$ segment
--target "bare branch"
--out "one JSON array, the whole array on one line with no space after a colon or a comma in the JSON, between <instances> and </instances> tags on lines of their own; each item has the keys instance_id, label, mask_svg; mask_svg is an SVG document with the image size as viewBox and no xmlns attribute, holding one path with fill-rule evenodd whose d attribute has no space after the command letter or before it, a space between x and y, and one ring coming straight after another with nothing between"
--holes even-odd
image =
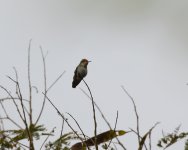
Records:
<instances>
[{"instance_id":1,"label":"bare branch","mask_svg":"<svg viewBox=\"0 0 188 150\"><path fill-rule=\"evenodd\" d=\"M80 126L76 119L69 113L67 113L76 123L78 127L82 133L84 137L84 140L86 141L86 139L87 141L86 136ZM85 144L87 147L89 149L87 150L91 150L90 149L87 145L86 143Z\"/></svg>"},{"instance_id":2,"label":"bare branch","mask_svg":"<svg viewBox=\"0 0 188 150\"><path fill-rule=\"evenodd\" d=\"M112 129L111 125L110 124L107 120L103 113L95 101L94 100L94 104L100 113L102 117L110 129ZM91 97L81 88L79 89L92 101Z\"/></svg>"},{"instance_id":3,"label":"bare branch","mask_svg":"<svg viewBox=\"0 0 188 150\"><path fill-rule=\"evenodd\" d=\"M86 136L80 126L76 119L69 113L67 113L76 123L78 127L82 133L84 137L84 140L86 140Z\"/></svg>"},{"instance_id":4,"label":"bare branch","mask_svg":"<svg viewBox=\"0 0 188 150\"><path fill-rule=\"evenodd\" d=\"M43 62L43 70L44 84L44 94L46 95L44 95L42 107L38 117L35 123L35 126L37 124L41 116L45 105L46 99L47 90L47 86L46 71L46 66L45 59L41 45L40 48Z\"/></svg>"},{"instance_id":5,"label":"bare branch","mask_svg":"<svg viewBox=\"0 0 188 150\"><path fill-rule=\"evenodd\" d=\"M152 150L151 139L151 131L149 134L149 150Z\"/></svg>"},{"instance_id":6,"label":"bare branch","mask_svg":"<svg viewBox=\"0 0 188 150\"><path fill-rule=\"evenodd\" d=\"M84 78L83 80L89 91L91 97L92 103L93 112L94 126L94 130L95 142L95 146L96 150L98 150L98 146L96 140L97 142L97 124L95 110L94 100L90 89L88 85L85 81Z\"/></svg>"},{"instance_id":7,"label":"bare branch","mask_svg":"<svg viewBox=\"0 0 188 150\"><path fill-rule=\"evenodd\" d=\"M47 89L47 81L46 77L47 79L46 74L46 61L45 60L46 56L45 58L41 45L40 48L43 62L43 70L44 84L44 93L45 95L44 95L42 107L38 117L35 123L35 126L37 124L41 116L44 109L45 104L46 100L46 96L47 92L52 88L63 75L65 72L65 71L51 84L53 85L49 85L51 86Z\"/></svg>"},{"instance_id":8,"label":"bare branch","mask_svg":"<svg viewBox=\"0 0 188 150\"><path fill-rule=\"evenodd\" d=\"M65 71L61 74L60 75L60 76L51 84L47 90L47 92L57 83L60 78L64 75L66 71Z\"/></svg>"},{"instance_id":9,"label":"bare branch","mask_svg":"<svg viewBox=\"0 0 188 150\"><path fill-rule=\"evenodd\" d=\"M67 124L68 126L74 133L82 142L84 142L80 136L78 134L69 123L68 120L63 116L65 115L62 115L58 109L46 95L46 98L54 108L61 117ZM44 96L44 93L43 94Z\"/></svg>"},{"instance_id":10,"label":"bare branch","mask_svg":"<svg viewBox=\"0 0 188 150\"><path fill-rule=\"evenodd\" d=\"M61 131L59 139L62 137L63 133L64 126L64 122L65 122L63 118L62 120L62 124Z\"/></svg>"},{"instance_id":11,"label":"bare branch","mask_svg":"<svg viewBox=\"0 0 188 150\"><path fill-rule=\"evenodd\" d=\"M24 122L24 120L23 116L22 116L18 106L14 99L10 93L7 89L0 85L0 89L1 88L10 96L13 101L13 102L16 107L18 113L23 122Z\"/></svg>"},{"instance_id":12,"label":"bare branch","mask_svg":"<svg viewBox=\"0 0 188 150\"><path fill-rule=\"evenodd\" d=\"M106 123L110 129L111 131L112 129L112 128L110 124L104 115L100 108L94 100L94 103L96 107L100 113L103 119ZM118 138L117 136L116 139L117 140L119 145L125 150L126 150L126 149L119 139ZM79 89L92 101L91 97L81 88Z\"/></svg>"},{"instance_id":13,"label":"bare branch","mask_svg":"<svg viewBox=\"0 0 188 150\"><path fill-rule=\"evenodd\" d=\"M136 134L138 137L139 135L140 140L141 139L143 138L136 132L138 131L134 131L136 130L130 128L130 132L132 132ZM147 147L145 143L144 142L144 146L146 150L147 150Z\"/></svg>"},{"instance_id":14,"label":"bare branch","mask_svg":"<svg viewBox=\"0 0 188 150\"><path fill-rule=\"evenodd\" d=\"M10 118L2 102L0 101L1 106L6 116L6 119L10 120L11 122L19 128L21 129L23 128L12 119Z\"/></svg>"},{"instance_id":15,"label":"bare branch","mask_svg":"<svg viewBox=\"0 0 188 150\"><path fill-rule=\"evenodd\" d=\"M114 128L114 132L115 132L117 124L118 116L118 110L117 112L116 119ZM107 147L107 149L108 149L112 141L112 139L111 139Z\"/></svg>"},{"instance_id":16,"label":"bare branch","mask_svg":"<svg viewBox=\"0 0 188 150\"><path fill-rule=\"evenodd\" d=\"M32 40L29 41L28 54L28 78L29 92L29 104L30 112L29 116L30 120L30 124L32 124L32 90L31 79L30 74L31 76L30 69L30 57L31 43Z\"/></svg>"},{"instance_id":17,"label":"bare branch","mask_svg":"<svg viewBox=\"0 0 188 150\"><path fill-rule=\"evenodd\" d=\"M22 110L24 119L23 119L26 129L29 139L30 145L30 149L33 150L34 150L33 139L32 135L31 135L27 121L25 110L25 106L24 105L21 91L18 79L17 70L14 68L16 76L16 81L10 77L8 75L8 78L12 80L12 81L16 83L17 90L16 91L18 92L16 92L20 100ZM30 111L29 116L30 117L32 115ZM30 100L29 103L31 102ZM31 121L31 119L29 120ZM31 123L33 122L29 122Z\"/></svg>"},{"instance_id":18,"label":"bare branch","mask_svg":"<svg viewBox=\"0 0 188 150\"><path fill-rule=\"evenodd\" d=\"M0 98L0 102L7 101L7 100L11 100L13 99L11 97L8 97L4 98ZM15 97L13 97L14 100L21 100L19 98ZM23 101L28 102L30 102L26 99L23 99Z\"/></svg>"},{"instance_id":19,"label":"bare branch","mask_svg":"<svg viewBox=\"0 0 188 150\"><path fill-rule=\"evenodd\" d=\"M49 135L48 133L48 135L42 144L40 148L40 150L41 150L44 145L50 136L52 132L53 133L55 128L55 126L50 133Z\"/></svg>"},{"instance_id":20,"label":"bare branch","mask_svg":"<svg viewBox=\"0 0 188 150\"><path fill-rule=\"evenodd\" d=\"M133 98L131 96L124 87L125 86L121 86L123 90L131 100L133 104L136 117L137 125L137 131L138 145L140 142L140 136L139 123L139 116L137 110L136 105Z\"/></svg>"}]
</instances>

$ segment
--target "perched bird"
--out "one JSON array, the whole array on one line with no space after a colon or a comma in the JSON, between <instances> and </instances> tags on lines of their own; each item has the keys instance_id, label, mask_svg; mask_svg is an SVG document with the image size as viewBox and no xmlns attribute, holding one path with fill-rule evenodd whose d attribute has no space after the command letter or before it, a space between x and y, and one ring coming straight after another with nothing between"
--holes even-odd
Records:
<instances>
[{"instance_id":1,"label":"perched bird","mask_svg":"<svg viewBox=\"0 0 188 150\"><path fill-rule=\"evenodd\" d=\"M89 62L92 62L87 60L87 59L82 59L80 63L77 67L75 71L74 70L74 75L72 84L72 88L76 88L76 87L87 74L87 66Z\"/></svg>"}]
</instances>

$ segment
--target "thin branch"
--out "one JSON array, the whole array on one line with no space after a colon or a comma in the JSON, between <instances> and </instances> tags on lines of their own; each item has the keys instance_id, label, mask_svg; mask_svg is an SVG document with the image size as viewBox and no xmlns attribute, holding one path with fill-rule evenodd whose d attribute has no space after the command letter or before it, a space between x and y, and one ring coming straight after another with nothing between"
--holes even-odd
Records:
<instances>
[{"instance_id":1,"label":"thin branch","mask_svg":"<svg viewBox=\"0 0 188 150\"><path fill-rule=\"evenodd\" d=\"M94 103L96 107L100 113L103 119L106 123L110 129L111 131L112 129L112 128L106 117L104 115L100 108L94 100ZM125 150L126 150L125 146L122 144L118 137L116 137L116 141L117 140L119 145ZM81 88L79 89L92 101L91 97Z\"/></svg>"},{"instance_id":2,"label":"thin branch","mask_svg":"<svg viewBox=\"0 0 188 150\"><path fill-rule=\"evenodd\" d=\"M87 83L86 83L84 79L83 80L84 82L89 91L91 97L92 103L93 112L94 126L94 130L95 142L95 146L96 150L98 150L97 139L97 124L95 110L94 100L90 89Z\"/></svg>"},{"instance_id":3,"label":"thin branch","mask_svg":"<svg viewBox=\"0 0 188 150\"><path fill-rule=\"evenodd\" d=\"M75 122L82 133L84 137L84 140L88 140L86 138L86 136L80 126L76 119L69 113L67 113Z\"/></svg>"},{"instance_id":4,"label":"thin branch","mask_svg":"<svg viewBox=\"0 0 188 150\"><path fill-rule=\"evenodd\" d=\"M37 124L41 116L44 109L45 104L46 100L47 89L47 85L46 72L46 66L45 59L41 45L40 47L41 52L43 63L43 71L44 85L44 94L46 95L44 95L42 107L38 117L35 123L35 126Z\"/></svg>"},{"instance_id":5,"label":"thin branch","mask_svg":"<svg viewBox=\"0 0 188 150\"><path fill-rule=\"evenodd\" d=\"M20 145L20 147L21 145L23 149L23 147L30 148L28 146L21 143L17 141L13 141L16 143ZM12 140L12 138L8 136L5 137L9 139ZM8 132L9 132L9 131L8 130Z\"/></svg>"},{"instance_id":6,"label":"thin branch","mask_svg":"<svg viewBox=\"0 0 188 150\"><path fill-rule=\"evenodd\" d=\"M117 124L118 118L118 110L117 112L116 119L114 128L114 132L115 132ZM112 139L111 139L107 147L107 149L108 149L112 141Z\"/></svg>"},{"instance_id":7,"label":"thin branch","mask_svg":"<svg viewBox=\"0 0 188 150\"><path fill-rule=\"evenodd\" d=\"M80 138L80 136L78 134L69 123L67 119L62 115L58 109L46 95L47 100L50 102L50 103L55 109L57 112L61 117L67 124L68 126L74 133L82 142L85 142L81 139L83 138ZM44 96L44 93L43 94Z\"/></svg>"},{"instance_id":8,"label":"thin branch","mask_svg":"<svg viewBox=\"0 0 188 150\"><path fill-rule=\"evenodd\" d=\"M29 115L30 125L34 124L33 123L32 114L33 116L32 111L32 90L31 79L30 74L31 76L30 69L30 57L31 43L32 40L29 41L28 54L28 69L27 67L28 71L28 79L29 93L29 111L30 111ZM33 150L34 150L33 139L32 133L31 135L29 131L29 136L30 136L29 140L30 138L29 144L30 142L30 149Z\"/></svg>"},{"instance_id":9,"label":"thin branch","mask_svg":"<svg viewBox=\"0 0 188 150\"><path fill-rule=\"evenodd\" d=\"M0 98L0 102L7 101L7 100L11 100L13 99L11 97L8 97L4 98ZM13 97L14 100L21 100L19 98L15 97ZM28 102L30 102L26 99L23 99L23 101Z\"/></svg>"},{"instance_id":10,"label":"thin branch","mask_svg":"<svg viewBox=\"0 0 188 150\"><path fill-rule=\"evenodd\" d=\"M20 100L22 110L23 114L23 121L25 125L28 136L29 137L30 145L31 150L34 150L33 139L31 134L29 128L27 121L27 120L24 107L25 107L23 103L23 100L21 91L20 86L18 81L18 77L16 69L14 68L15 69L16 77L16 81L10 77L8 75L8 78L14 82L15 82L17 88L17 92L16 92Z\"/></svg>"},{"instance_id":11,"label":"thin branch","mask_svg":"<svg viewBox=\"0 0 188 150\"><path fill-rule=\"evenodd\" d=\"M94 104L100 113L102 117L110 129L112 129L112 128L110 124L107 120L103 113L95 101L94 100ZM80 89L92 102L92 98L81 88Z\"/></svg>"},{"instance_id":12,"label":"thin branch","mask_svg":"<svg viewBox=\"0 0 188 150\"><path fill-rule=\"evenodd\" d=\"M0 117L0 120L4 120L8 119L8 117Z\"/></svg>"},{"instance_id":13,"label":"thin branch","mask_svg":"<svg viewBox=\"0 0 188 150\"><path fill-rule=\"evenodd\" d=\"M5 130L4 125L4 123L2 119L0 119L0 130ZM1 114L0 116L1 118Z\"/></svg>"},{"instance_id":14,"label":"thin branch","mask_svg":"<svg viewBox=\"0 0 188 150\"><path fill-rule=\"evenodd\" d=\"M0 102L2 108L6 116L8 116L8 114L2 102Z\"/></svg>"},{"instance_id":15,"label":"thin branch","mask_svg":"<svg viewBox=\"0 0 188 150\"><path fill-rule=\"evenodd\" d=\"M131 100L133 104L136 117L137 125L137 134L138 132L137 136L138 140L138 145L140 142L140 137L139 139L140 135L139 124L139 116L137 110L136 105L133 98L131 96L124 87L125 86L121 86L121 87L123 90Z\"/></svg>"},{"instance_id":16,"label":"thin branch","mask_svg":"<svg viewBox=\"0 0 188 150\"><path fill-rule=\"evenodd\" d=\"M22 127L12 119L8 116L7 117L8 121L9 120L15 125L19 128L22 129Z\"/></svg>"},{"instance_id":17,"label":"thin branch","mask_svg":"<svg viewBox=\"0 0 188 150\"><path fill-rule=\"evenodd\" d=\"M62 120L62 124L61 131L59 139L62 137L63 133L64 126L64 122L65 122L63 118ZM58 142L61 143L61 141Z\"/></svg>"},{"instance_id":18,"label":"thin branch","mask_svg":"<svg viewBox=\"0 0 188 150\"><path fill-rule=\"evenodd\" d=\"M86 141L86 139L87 141L86 136L80 126L76 119L69 113L67 113L76 123L78 127L82 133L84 137L85 142ZM87 146L88 145L84 142L88 149L89 150L91 149Z\"/></svg>"},{"instance_id":19,"label":"thin branch","mask_svg":"<svg viewBox=\"0 0 188 150\"><path fill-rule=\"evenodd\" d=\"M40 148L40 150L41 150L44 145L50 136L52 132L53 133L55 128L55 126L45 139Z\"/></svg>"},{"instance_id":20,"label":"thin branch","mask_svg":"<svg viewBox=\"0 0 188 150\"><path fill-rule=\"evenodd\" d=\"M43 62L43 69L44 83L44 93L45 95L44 95L42 107L38 117L35 123L36 124L37 124L41 116L44 109L45 104L46 100L46 96L47 92L52 88L63 75L65 72L65 71L52 83L48 89L47 88L47 84L46 80L47 82L46 75L46 61L45 60L46 56L45 58L41 45L40 48Z\"/></svg>"},{"instance_id":21,"label":"thin branch","mask_svg":"<svg viewBox=\"0 0 188 150\"><path fill-rule=\"evenodd\" d=\"M64 75L65 71L61 74L60 75L50 86L46 91L46 95L48 91L49 92L50 89L58 82L60 78ZM42 108L40 114L42 114L42 110L43 110ZM45 106L43 105L42 105L43 108ZM37 120L35 124L38 122ZM39 119L40 118L36 119L39 120ZM43 103L44 104L44 100Z\"/></svg>"},{"instance_id":22,"label":"thin branch","mask_svg":"<svg viewBox=\"0 0 188 150\"><path fill-rule=\"evenodd\" d=\"M32 90L31 79L30 74L31 76L30 69L30 57L31 43L32 40L29 41L28 54L28 78L29 92L29 101L30 115L29 116L30 120L30 124L32 124Z\"/></svg>"},{"instance_id":23,"label":"thin branch","mask_svg":"<svg viewBox=\"0 0 188 150\"><path fill-rule=\"evenodd\" d=\"M141 139L143 138L137 133L138 132L133 129L129 128L130 130L130 132L132 132L136 134L138 137L139 135L140 140ZM144 142L144 146L146 150L148 150L146 144ZM139 144L140 144L140 143L139 142Z\"/></svg>"},{"instance_id":24,"label":"thin branch","mask_svg":"<svg viewBox=\"0 0 188 150\"><path fill-rule=\"evenodd\" d=\"M0 104L6 116L6 118L4 118L9 120L15 125L19 128L21 129L23 128L12 119L10 118L2 102L0 100Z\"/></svg>"},{"instance_id":25,"label":"thin branch","mask_svg":"<svg viewBox=\"0 0 188 150\"><path fill-rule=\"evenodd\" d=\"M21 92L20 86L18 80L18 75L17 71L15 67L13 67L13 68L15 72L16 77L16 81L10 77L8 75L7 77L14 82L15 82L16 86L16 94L17 94L19 99L21 102L21 104L23 104L24 99L23 98ZM24 106L26 105L21 105L23 106L23 110L24 109L23 111L25 110L29 116L29 113L26 107ZM27 101L29 102L28 99Z\"/></svg>"},{"instance_id":26,"label":"thin branch","mask_svg":"<svg viewBox=\"0 0 188 150\"><path fill-rule=\"evenodd\" d=\"M1 88L10 96L13 101L13 102L16 107L18 113L23 122L24 122L24 120L23 116L22 116L18 106L14 99L10 93L7 89L0 85L0 89Z\"/></svg>"},{"instance_id":27,"label":"thin branch","mask_svg":"<svg viewBox=\"0 0 188 150\"><path fill-rule=\"evenodd\" d=\"M152 150L151 139L151 131L149 134L149 150Z\"/></svg>"},{"instance_id":28,"label":"thin branch","mask_svg":"<svg viewBox=\"0 0 188 150\"><path fill-rule=\"evenodd\" d=\"M60 78L64 75L66 71L65 71L61 74L60 75L52 84L51 84L47 90L47 92L55 85Z\"/></svg>"},{"instance_id":29,"label":"thin branch","mask_svg":"<svg viewBox=\"0 0 188 150\"><path fill-rule=\"evenodd\" d=\"M106 123L110 129L111 131L112 129L112 128L106 117L104 115L100 108L94 100L94 103L96 107L101 115L103 119ZM116 137L116 141L117 140L119 145L125 150L126 150L125 146L122 144L118 137ZM91 97L81 88L79 89L92 101Z\"/></svg>"}]
</instances>

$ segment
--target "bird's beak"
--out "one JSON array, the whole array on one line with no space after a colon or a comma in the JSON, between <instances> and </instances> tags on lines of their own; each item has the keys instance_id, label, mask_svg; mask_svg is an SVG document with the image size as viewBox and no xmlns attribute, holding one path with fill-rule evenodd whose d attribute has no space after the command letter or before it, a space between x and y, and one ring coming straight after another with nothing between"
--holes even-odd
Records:
<instances>
[{"instance_id":1,"label":"bird's beak","mask_svg":"<svg viewBox=\"0 0 188 150\"><path fill-rule=\"evenodd\" d=\"M89 61L87 62L91 62L93 61Z\"/></svg>"}]
</instances>

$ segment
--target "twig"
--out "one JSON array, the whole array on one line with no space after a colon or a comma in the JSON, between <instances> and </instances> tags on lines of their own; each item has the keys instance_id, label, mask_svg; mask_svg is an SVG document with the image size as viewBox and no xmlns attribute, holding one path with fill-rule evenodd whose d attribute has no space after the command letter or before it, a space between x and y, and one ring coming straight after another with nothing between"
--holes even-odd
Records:
<instances>
[{"instance_id":1,"label":"twig","mask_svg":"<svg viewBox=\"0 0 188 150\"><path fill-rule=\"evenodd\" d=\"M29 108L30 112L29 115L30 125L33 125L33 121L32 116L33 115L32 112L32 90L31 79L30 74L31 76L30 69L30 57L31 43L32 40L29 41L28 54L28 79L29 93ZM30 149L33 150L34 150L33 139L33 137L31 133L30 135L30 142L29 140L30 145Z\"/></svg>"},{"instance_id":2,"label":"twig","mask_svg":"<svg viewBox=\"0 0 188 150\"><path fill-rule=\"evenodd\" d=\"M138 137L139 135L140 140L142 138L139 134L138 136L137 130L136 132L134 129L129 128L130 130L130 132L132 132L136 134ZM147 150L147 147L145 143L144 142L144 146L146 150ZM139 144L140 144L140 143L139 142Z\"/></svg>"},{"instance_id":3,"label":"twig","mask_svg":"<svg viewBox=\"0 0 188 150\"><path fill-rule=\"evenodd\" d=\"M48 133L48 135L45 139L40 148L40 150L41 150L45 143L47 141L51 134L52 133L54 132L55 126L50 133L49 135Z\"/></svg>"},{"instance_id":4,"label":"twig","mask_svg":"<svg viewBox=\"0 0 188 150\"><path fill-rule=\"evenodd\" d=\"M6 100L12 100L12 98L10 97L5 97L7 98L2 98L0 99L0 103L4 102ZM26 107L24 106L25 111L26 109L27 114L29 114L29 113ZM20 98L17 98L13 97L14 100L20 100ZM21 99L24 101L29 102L29 101L25 99Z\"/></svg>"},{"instance_id":5,"label":"twig","mask_svg":"<svg viewBox=\"0 0 188 150\"><path fill-rule=\"evenodd\" d=\"M80 126L76 119L69 113L67 113L76 123L78 127L82 133L84 137L84 139L86 142L86 139L87 141L86 136ZM83 145L85 143L86 147L87 146L88 150L90 150L90 149L87 145L84 141Z\"/></svg>"},{"instance_id":6,"label":"twig","mask_svg":"<svg viewBox=\"0 0 188 150\"><path fill-rule=\"evenodd\" d=\"M32 125L32 87L31 83L30 70L30 57L31 43L32 40L29 41L28 54L28 78L29 92L29 104L30 112L29 116L30 120L30 124Z\"/></svg>"},{"instance_id":7,"label":"twig","mask_svg":"<svg viewBox=\"0 0 188 150\"><path fill-rule=\"evenodd\" d=\"M8 116L8 114L2 102L0 102L2 108L6 116Z\"/></svg>"},{"instance_id":8,"label":"twig","mask_svg":"<svg viewBox=\"0 0 188 150\"><path fill-rule=\"evenodd\" d=\"M117 112L116 119L114 128L114 132L115 132L117 124L118 116L118 110ZM112 139L111 139L107 147L107 149L108 149L112 141Z\"/></svg>"},{"instance_id":9,"label":"twig","mask_svg":"<svg viewBox=\"0 0 188 150\"><path fill-rule=\"evenodd\" d=\"M124 87L125 86L121 86L123 90L131 100L133 104L136 117L137 125L137 134L138 132L137 136L138 140L138 145L140 142L140 136L139 123L139 116L137 110L136 105L133 98L131 96Z\"/></svg>"},{"instance_id":10,"label":"twig","mask_svg":"<svg viewBox=\"0 0 188 150\"><path fill-rule=\"evenodd\" d=\"M84 140L86 140L86 137L84 133L76 119L69 113L67 113L76 123L78 127L82 133L84 137Z\"/></svg>"},{"instance_id":11,"label":"twig","mask_svg":"<svg viewBox=\"0 0 188 150\"><path fill-rule=\"evenodd\" d=\"M149 150L152 150L151 139L151 131L149 134Z\"/></svg>"},{"instance_id":12,"label":"twig","mask_svg":"<svg viewBox=\"0 0 188 150\"><path fill-rule=\"evenodd\" d=\"M95 146L96 150L98 150L97 139L97 124L95 110L94 100L90 89L88 85L85 81L84 78L83 80L89 91L91 97L92 103L93 112L94 126L94 130L95 142Z\"/></svg>"},{"instance_id":13,"label":"twig","mask_svg":"<svg viewBox=\"0 0 188 150\"><path fill-rule=\"evenodd\" d=\"M111 125L110 124L107 120L103 113L95 101L94 100L94 104L100 113L102 117L110 129L112 129ZM79 89L92 101L91 97L81 88Z\"/></svg>"},{"instance_id":14,"label":"twig","mask_svg":"<svg viewBox=\"0 0 188 150\"><path fill-rule=\"evenodd\" d=\"M23 147L30 148L28 146L21 143L17 141L13 141L16 143L20 145L20 147L21 145L23 149ZM9 139L12 140L12 138L8 136L5 137ZM8 132L9 132L9 131L8 130Z\"/></svg>"},{"instance_id":15,"label":"twig","mask_svg":"<svg viewBox=\"0 0 188 150\"><path fill-rule=\"evenodd\" d=\"M60 75L52 84L51 84L47 90L47 92L55 85L60 78L64 75L66 71L65 71L61 74Z\"/></svg>"},{"instance_id":16,"label":"twig","mask_svg":"<svg viewBox=\"0 0 188 150\"><path fill-rule=\"evenodd\" d=\"M46 99L47 90L47 86L46 71L46 65L44 56L43 51L41 45L40 48L43 62L43 70L44 84L44 94L46 95L44 95L42 107L38 117L35 123L35 126L37 124L41 116L45 105Z\"/></svg>"},{"instance_id":17,"label":"twig","mask_svg":"<svg viewBox=\"0 0 188 150\"><path fill-rule=\"evenodd\" d=\"M101 110L95 101L94 102L94 103L96 107L100 113L103 119L106 123L110 129L111 131L112 129L112 128L110 124L106 118ZM116 139L117 140L119 145L125 150L126 150L126 149L119 139L118 138L117 136ZM91 97L81 88L79 89L92 101Z\"/></svg>"},{"instance_id":18,"label":"twig","mask_svg":"<svg viewBox=\"0 0 188 150\"><path fill-rule=\"evenodd\" d=\"M69 123L67 119L62 115L58 109L46 95L46 97L47 99L50 103L55 109L57 112L61 117L67 124L69 127L79 139L83 142L85 142L81 139L83 138L80 138L80 136L78 134ZM43 94L44 96L44 93Z\"/></svg>"},{"instance_id":19,"label":"twig","mask_svg":"<svg viewBox=\"0 0 188 150\"><path fill-rule=\"evenodd\" d=\"M21 129L23 128L12 119L10 118L2 102L0 101L1 106L6 116L4 119L8 119L9 120L15 125L19 128ZM1 117L0 121L2 119Z\"/></svg>"},{"instance_id":20,"label":"twig","mask_svg":"<svg viewBox=\"0 0 188 150\"><path fill-rule=\"evenodd\" d=\"M63 118L62 120L62 124L61 131L59 139L62 137L63 133L64 126L64 122L65 122ZM61 143L61 141L58 142Z\"/></svg>"},{"instance_id":21,"label":"twig","mask_svg":"<svg viewBox=\"0 0 188 150\"><path fill-rule=\"evenodd\" d=\"M4 123L2 119L0 119L0 131L5 130L4 125ZM1 114L0 116L1 118Z\"/></svg>"},{"instance_id":22,"label":"twig","mask_svg":"<svg viewBox=\"0 0 188 150\"><path fill-rule=\"evenodd\" d=\"M57 82L63 75L65 72L65 71L51 84L51 85L46 91L46 95L48 91L49 93L49 91ZM43 110L42 108L40 114L42 114L42 110ZM43 105L42 105L43 108L45 106ZM38 122L37 120L35 124ZM39 120L39 119L40 118L36 119ZM43 103L44 104L44 100Z\"/></svg>"},{"instance_id":23,"label":"twig","mask_svg":"<svg viewBox=\"0 0 188 150\"><path fill-rule=\"evenodd\" d=\"M13 101L13 102L16 107L18 113L23 122L24 122L24 120L23 116L22 116L18 106L14 99L10 93L7 89L0 85L0 89L1 88L10 96Z\"/></svg>"},{"instance_id":24,"label":"twig","mask_svg":"<svg viewBox=\"0 0 188 150\"><path fill-rule=\"evenodd\" d=\"M42 47L40 46L42 56L43 62L43 68L44 82L44 91L45 95L46 95L48 91L52 88L63 75L65 72L65 71L48 87L50 88L47 88L47 85L46 80L47 82L46 75L46 68L45 57L43 53ZM35 123L36 124L37 124L42 114L44 107L46 99L46 96L44 96L42 107L38 117Z\"/></svg>"},{"instance_id":25,"label":"twig","mask_svg":"<svg viewBox=\"0 0 188 150\"><path fill-rule=\"evenodd\" d=\"M0 102L2 102L7 100L11 100L13 99L11 97L8 97L4 98L0 98ZM14 100L21 100L19 98L15 97L13 97ZM23 100L23 101L28 102L30 102L28 100L24 99Z\"/></svg>"},{"instance_id":26,"label":"twig","mask_svg":"<svg viewBox=\"0 0 188 150\"><path fill-rule=\"evenodd\" d=\"M24 107L25 107L23 103L23 100L21 91L20 86L18 81L18 77L16 69L14 68L16 76L16 81L10 77L8 75L8 78L14 82L15 82L17 88L17 92L16 92L20 100L22 110L23 114L23 121L25 125L28 136L29 137L30 147L31 150L34 150L33 139L31 134L29 128L27 121L27 120Z\"/></svg>"}]
</instances>

